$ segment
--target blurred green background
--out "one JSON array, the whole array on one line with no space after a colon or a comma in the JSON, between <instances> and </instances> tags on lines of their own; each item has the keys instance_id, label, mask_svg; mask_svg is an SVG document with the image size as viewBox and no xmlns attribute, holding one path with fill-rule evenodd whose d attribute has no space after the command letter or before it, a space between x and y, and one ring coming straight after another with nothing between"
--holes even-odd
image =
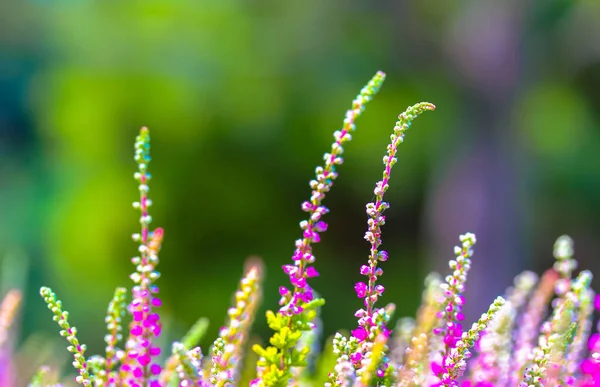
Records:
<instances>
[{"instance_id":1,"label":"blurred green background","mask_svg":"<svg viewBox=\"0 0 600 387\"><path fill-rule=\"evenodd\" d=\"M552 243L563 232L573 236L580 265L600 272L600 34L600 3L596 0L403 0L387 1L329 0L288 2L267 0L157 1L31 1L3 0L0 4L0 255L4 257L1 289L23 285L26 293L21 338L37 331L57 331L37 291L43 283L56 290L92 354L102 352L105 308L116 286L129 286L130 258L137 250L129 235L138 229L137 215L130 205L137 197L132 154L134 138L142 124L150 127L153 143L152 186L154 226L165 227L160 284L171 339L179 337L201 315L213 321L205 346L216 336L248 255L260 255L266 264L265 300L254 331L265 339L268 335L263 309L277 307L277 287L288 282L280 267L289 262L303 215L299 204L310 196L308 182L357 92L378 69L389 75L381 91L358 122L358 130L347 147L336 185L326 200L330 227L315 250L320 277L311 282L328 302L323 311L326 334L355 327L353 312L362 305L352 290L367 255L365 206L382 171L381 160L398 113L421 99L436 103L438 111L419 117L402 145L387 198L391 204L384 230L384 247L390 254L382 280L387 289L382 302L397 302L399 315L413 315L419 302L423 278L431 269L445 272L459 233L474 231L479 239L468 291L469 315L472 319L525 268L541 271L552 264Z\"/></svg>"}]
</instances>

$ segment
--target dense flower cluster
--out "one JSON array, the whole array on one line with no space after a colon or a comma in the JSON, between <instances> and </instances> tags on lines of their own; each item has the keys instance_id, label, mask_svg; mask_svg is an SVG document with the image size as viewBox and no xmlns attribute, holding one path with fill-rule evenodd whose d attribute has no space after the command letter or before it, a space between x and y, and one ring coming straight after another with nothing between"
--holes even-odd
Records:
<instances>
[{"instance_id":1,"label":"dense flower cluster","mask_svg":"<svg viewBox=\"0 0 600 387\"><path fill-rule=\"evenodd\" d=\"M464 328L464 293L476 243L476 236L470 232L460 236L460 244L454 248L455 258L449 261L450 272L444 279L435 273L427 277L421 305L415 319L401 318L393 331L387 328L396 307L392 303L380 308L376 305L385 289L379 282L383 271L379 264L389 259L387 252L380 249L386 209L390 206L384 200L397 150L413 120L422 112L435 109L433 105L425 102L414 105L401 114L391 136L385 157L383 177L375 186L375 200L367 205L368 224L365 238L370 245L368 261L358 270L366 279L353 286L363 305L355 314L359 325L347 336L337 332L317 362L320 327L319 309L325 304L306 280L318 276L313 248L328 225L321 219L329 211L322 203L337 177L336 167L342 163L343 144L350 140L357 118L382 84L385 75L379 72L362 90L347 113L341 130L335 132L331 151L325 154L323 166L317 167L315 180L310 181L311 199L301 204L309 219L301 221L302 238L297 240L291 263L283 266L292 286L280 288L280 309L266 312L268 325L274 332L267 347L256 345L249 352L246 347L250 330L261 296L262 267L257 260L250 261L227 313L227 321L205 357L197 343L207 328L206 320L200 319L183 339L172 344L168 358L160 362L165 353L157 345L156 339L161 333L156 267L164 233L161 228L151 229L149 187L150 137L147 128L142 128L135 145L136 175L140 198L133 206L140 211L141 232L132 238L139 243L139 256L132 258L135 270L130 304L124 287L116 290L107 312L106 356L85 357L86 347L78 341L76 329L70 323L61 303L49 288L42 288L41 293L67 341L78 374L74 380L84 386L171 387L252 385L258 387L316 386L481 387L600 386L600 334L593 327L594 310L600 310L600 299L591 288L592 273L584 270L574 276L577 267L571 238L564 236L557 239L554 252L556 264L540 277L530 271L520 274L502 297L498 297L469 329ZM19 300L10 293L0 308L0 378L7 387L14 387L3 378L10 363L3 346ZM32 379L31 387L57 386L45 367ZM123 347L119 347L123 337L126 315L128 320L128 334ZM256 368L246 362L257 357Z\"/></svg>"}]
</instances>

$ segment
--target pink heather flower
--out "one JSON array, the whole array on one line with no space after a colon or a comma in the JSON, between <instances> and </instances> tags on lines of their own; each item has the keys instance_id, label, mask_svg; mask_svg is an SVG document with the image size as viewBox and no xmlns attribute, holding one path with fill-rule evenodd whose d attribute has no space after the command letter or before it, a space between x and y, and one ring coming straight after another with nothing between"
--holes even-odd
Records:
<instances>
[{"instance_id":1,"label":"pink heather flower","mask_svg":"<svg viewBox=\"0 0 600 387\"><path fill-rule=\"evenodd\" d=\"M300 289L302 289L306 287L307 285L306 278L302 277L299 278L294 276L290 276L291 283L296 287Z\"/></svg>"},{"instance_id":2,"label":"pink heather flower","mask_svg":"<svg viewBox=\"0 0 600 387\"><path fill-rule=\"evenodd\" d=\"M315 205L314 207L311 202L307 201L306 201L302 203L301 207L304 212L310 212L314 210L315 209Z\"/></svg>"},{"instance_id":3,"label":"pink heather flower","mask_svg":"<svg viewBox=\"0 0 600 387\"><path fill-rule=\"evenodd\" d=\"M149 355L141 355L143 356L139 356L138 359L139 364L144 367L148 365L149 364L151 359Z\"/></svg>"},{"instance_id":4,"label":"pink heather flower","mask_svg":"<svg viewBox=\"0 0 600 387\"><path fill-rule=\"evenodd\" d=\"M445 355L449 354L451 348L453 348L462 335L462 326L457 321L464 319L462 312L462 308L464 304L464 297L462 296L471 262L472 248L475 243L475 236L469 233L459 237L462 243L462 247L456 246L455 248L456 260L451 260L449 266L453 271L452 275L448 276L446 284L442 284L445 299L442 306L442 310L437 313L437 317L442 319L440 329L434 329L434 332L439 335L445 335L442 341L446 344Z\"/></svg>"},{"instance_id":5,"label":"pink heather flower","mask_svg":"<svg viewBox=\"0 0 600 387\"><path fill-rule=\"evenodd\" d=\"M589 359L584 359L581 364L581 371L586 374L591 375L597 374L600 375L600 363L594 361L594 360L587 358Z\"/></svg>"},{"instance_id":6,"label":"pink heather flower","mask_svg":"<svg viewBox=\"0 0 600 387\"><path fill-rule=\"evenodd\" d=\"M319 232L324 232L326 231L328 227L327 223L323 222L324 221L320 221L315 224L315 230Z\"/></svg>"},{"instance_id":7,"label":"pink heather flower","mask_svg":"<svg viewBox=\"0 0 600 387\"><path fill-rule=\"evenodd\" d=\"M312 266L311 266L306 269L305 273L307 277L307 278L311 278L319 276L319 274L316 269Z\"/></svg>"},{"instance_id":8,"label":"pink heather flower","mask_svg":"<svg viewBox=\"0 0 600 387\"><path fill-rule=\"evenodd\" d=\"M366 265L362 265L360 269L360 274L366 276L370 274L370 267Z\"/></svg>"},{"instance_id":9,"label":"pink heather flower","mask_svg":"<svg viewBox=\"0 0 600 387\"><path fill-rule=\"evenodd\" d=\"M161 370L160 366L157 364L152 364L150 367L150 372L152 372L152 375L159 375Z\"/></svg>"},{"instance_id":10,"label":"pink heather flower","mask_svg":"<svg viewBox=\"0 0 600 387\"><path fill-rule=\"evenodd\" d=\"M359 299L360 298L364 298L366 295L367 290L367 286L366 284L362 282L359 282L355 284L355 291Z\"/></svg>"},{"instance_id":11,"label":"pink heather flower","mask_svg":"<svg viewBox=\"0 0 600 387\"><path fill-rule=\"evenodd\" d=\"M162 302L160 298L154 297L151 302L152 306L154 307L158 307L162 306Z\"/></svg>"},{"instance_id":12,"label":"pink heather flower","mask_svg":"<svg viewBox=\"0 0 600 387\"><path fill-rule=\"evenodd\" d=\"M590 352L599 351L600 351L600 333L595 333L590 336L590 337L588 341L588 348Z\"/></svg>"},{"instance_id":13,"label":"pink heather flower","mask_svg":"<svg viewBox=\"0 0 600 387\"><path fill-rule=\"evenodd\" d=\"M357 364L358 363L362 360L362 355L360 352L356 352L352 354L351 353L350 359L353 363Z\"/></svg>"},{"instance_id":14,"label":"pink heather flower","mask_svg":"<svg viewBox=\"0 0 600 387\"><path fill-rule=\"evenodd\" d=\"M384 326L383 328L382 326L382 332L381 332L384 337L389 338L391 336L392 332L392 330L391 330Z\"/></svg>"},{"instance_id":15,"label":"pink heather flower","mask_svg":"<svg viewBox=\"0 0 600 387\"><path fill-rule=\"evenodd\" d=\"M388 253L385 251L381 251L378 253L378 257L379 261L383 262L387 261L388 257Z\"/></svg>"},{"instance_id":16,"label":"pink heather flower","mask_svg":"<svg viewBox=\"0 0 600 387\"><path fill-rule=\"evenodd\" d=\"M440 363L433 361L435 362L431 362L431 369L434 375L438 375L442 373L443 372L443 368Z\"/></svg>"},{"instance_id":17,"label":"pink heather flower","mask_svg":"<svg viewBox=\"0 0 600 387\"><path fill-rule=\"evenodd\" d=\"M353 330L352 329L352 334L359 342L363 342L368 337L368 333L366 329L363 327L359 327Z\"/></svg>"}]
</instances>

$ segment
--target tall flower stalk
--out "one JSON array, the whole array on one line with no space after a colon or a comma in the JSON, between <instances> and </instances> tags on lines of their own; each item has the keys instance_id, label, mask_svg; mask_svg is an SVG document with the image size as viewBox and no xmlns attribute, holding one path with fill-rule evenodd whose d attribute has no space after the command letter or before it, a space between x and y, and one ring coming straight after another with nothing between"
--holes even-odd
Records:
<instances>
[{"instance_id":1,"label":"tall flower stalk","mask_svg":"<svg viewBox=\"0 0 600 387\"><path fill-rule=\"evenodd\" d=\"M437 314L439 307L439 303L442 293L441 285L442 281L441 277L436 273L432 273L425 279L425 289L422 299L422 303L417 313L417 318L415 323L410 332L406 332L408 337L405 342L409 345L407 346L393 348L392 357L396 362L398 371L399 387L415 386L420 386L424 384L427 377L422 371L429 365L429 355L431 344L433 337L432 330L437 326L438 322Z\"/></svg>"},{"instance_id":2,"label":"tall flower stalk","mask_svg":"<svg viewBox=\"0 0 600 387\"><path fill-rule=\"evenodd\" d=\"M54 315L53 320L61 327L60 335L66 338L69 344L67 350L72 353L74 358L73 365L79 374L75 379L76 382L84 386L90 386L94 379L90 372L90 368L85 357L86 345L80 343L77 337L77 329L68 322L69 313L62 310L62 302L57 299L56 295L50 288L42 287L40 293L47 305Z\"/></svg>"},{"instance_id":3,"label":"tall flower stalk","mask_svg":"<svg viewBox=\"0 0 600 387\"><path fill-rule=\"evenodd\" d=\"M323 166L318 166L315 171L316 175L315 179L310 181L309 185L312 190L310 200L303 202L301 207L303 211L309 213L309 218L299 223L303 233L303 237L295 242L296 248L292 256L293 265L284 265L283 270L289 277L293 287L291 291L284 287L280 287L281 300L279 314L296 315L303 312L303 305L313 300L313 292L306 280L319 275L312 265L315 261L315 257L312 253L312 243L320 243L320 233L326 231L328 226L321 218L330 211L322 203L338 176L335 165L341 165L343 161L342 154L344 150L342 145L352 140L352 134L356 129L355 121L364 110L366 105L379 90L385 78L384 72L378 72L361 91L352 104L352 108L346 113L342 129L334 132L334 140L329 153L325 153L323 157L325 162Z\"/></svg>"},{"instance_id":4,"label":"tall flower stalk","mask_svg":"<svg viewBox=\"0 0 600 387\"><path fill-rule=\"evenodd\" d=\"M354 100L351 109L347 111L342 129L334 132L334 141L330 151L323 156L325 162L323 166L318 166L315 171L317 177L309 183L312 193L310 199L302 203L301 209L309 214L308 219L300 222L300 227L303 232L302 238L297 240L292 258L293 264L283 265L283 271L289 276L292 290L282 286L280 290L280 308L277 314L268 311L267 316L269 327L276 332L270 340L272 346L265 349L257 345L253 348L261 358L258 365L258 378L252 383L257 386L288 386L293 376L292 368L306 366L306 357L310 348L306 346L297 348L302 332L311 330L315 328L313 321L317 314L316 309L324 303L323 299L315 298L313 290L306 280L320 275L314 267L315 257L312 252L312 244L321 242L320 233L327 231L327 224L321 218L330 211L322 203L338 175L335 167L342 164L343 145L352 139L352 132L356 130L355 121L364 110L366 105L379 90L385 78L384 72L378 72L368 83Z\"/></svg>"},{"instance_id":5,"label":"tall flower stalk","mask_svg":"<svg viewBox=\"0 0 600 387\"><path fill-rule=\"evenodd\" d=\"M262 278L262 268L260 264L252 263L240 283L240 287L234 296L233 306L228 311L228 320L225 326L221 328L218 339L213 345L213 354L210 381L214 386L223 387L238 378L245 345L253 322L256 310L262 296L260 286Z\"/></svg>"},{"instance_id":6,"label":"tall flower stalk","mask_svg":"<svg viewBox=\"0 0 600 387\"><path fill-rule=\"evenodd\" d=\"M396 154L398 147L404 140L405 133L417 116L426 111L436 109L432 103L422 102L409 108L399 116L391 137L391 141L387 148L387 152L383 159L384 168L382 180L377 183L374 190L375 201L366 205L366 212L368 216L368 228L364 237L371 246L367 265L363 265L360 269L360 274L368 278L367 283L359 282L355 285L355 290L358 297L363 299L365 309L359 309L355 314L358 318L358 328L352 331L353 336L357 339L360 344L352 354L351 359L359 370L358 374L360 375L367 370L367 365L372 365L372 359L362 360L372 355L375 339L381 335L380 342L380 350L383 356L387 350L385 343L391 331L386 326L389 317L384 308L375 309L375 305L385 289L383 285L377 283L377 279L383 274L383 270L378 266L379 262L385 262L388 258L388 252L379 249L382 242L381 237L382 227L385 223L384 211L389 207L389 203L384 201L384 194L388 190L391 170L397 161ZM376 370L376 376L382 378L385 374L386 364L384 368Z\"/></svg>"},{"instance_id":7,"label":"tall flower stalk","mask_svg":"<svg viewBox=\"0 0 600 387\"><path fill-rule=\"evenodd\" d=\"M106 356L104 374L109 383L116 383L118 377L117 373L114 369L119 360L117 345L123 339L122 332L123 328L122 321L126 312L126 296L127 290L124 288L116 288L113 298L109 304L106 320L108 333L105 337L106 347Z\"/></svg>"},{"instance_id":8,"label":"tall flower stalk","mask_svg":"<svg viewBox=\"0 0 600 387\"><path fill-rule=\"evenodd\" d=\"M554 294L555 284L559 276L557 272L553 269L548 269L542 276L539 281L537 286L524 309L518 318L518 325L514 333L515 340L512 356L508 384L514 386L520 381L525 371L529 358L531 358L538 339L540 326L547 311L549 302Z\"/></svg>"},{"instance_id":9,"label":"tall flower stalk","mask_svg":"<svg viewBox=\"0 0 600 387\"><path fill-rule=\"evenodd\" d=\"M133 176L139 183L138 189L140 196L140 200L132 205L140 212L141 233L132 235L134 240L139 243L139 256L133 257L131 261L137 269L130 277L135 284L132 289L132 301L129 305L128 309L133 318L129 328L129 336L125 345L127 354L121 367L121 377L128 386L135 387L147 386L152 387L160 387L157 378L161 371L161 366L154 361L161 352L160 348L155 345L155 339L160 335L162 328L159 314L154 311L163 303L156 295L159 289L154 283L161 274L154 269L158 263L158 253L160 249L164 232L159 228L151 232L149 226L152 220L148 209L153 204L148 195L151 176L147 168L151 160L150 151L150 135L148 129L144 127L136 139L135 146L135 160L138 166L138 171Z\"/></svg>"}]
</instances>

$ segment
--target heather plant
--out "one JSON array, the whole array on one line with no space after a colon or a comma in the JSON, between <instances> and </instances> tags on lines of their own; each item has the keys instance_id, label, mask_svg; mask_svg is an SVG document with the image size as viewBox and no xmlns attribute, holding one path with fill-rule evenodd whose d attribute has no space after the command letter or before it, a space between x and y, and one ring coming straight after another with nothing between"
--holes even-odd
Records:
<instances>
[{"instance_id":1,"label":"heather plant","mask_svg":"<svg viewBox=\"0 0 600 387\"><path fill-rule=\"evenodd\" d=\"M69 316L51 288L43 287L41 293L68 344L77 375L74 381L85 386L169 387L250 385L260 387L306 386L321 384L327 386L436 386L600 386L600 335L592 332L593 309L600 309L600 300L590 288L592 274L584 270L574 277L576 266L571 239L565 236L558 239L555 246L556 264L540 278L530 271L520 274L502 298L498 297L470 328L464 327L464 295L477 237L471 233L462 234L449 263L450 273L444 278L434 273L426 278L422 302L415 319L401 318L393 331L390 326L395 305L380 306L379 299L385 290L381 280L384 264L391 257L382 247L382 228L385 224L385 211L390 205L383 199L388 189L397 151L414 119L422 113L436 108L426 101L412 106L399 116L383 159L384 168L382 179L375 184L374 200L366 205L368 255L358 272L366 278L354 285L354 292L360 301L356 326L347 336L337 332L320 354L319 337L322 325L319 312L326 302L311 286L310 279L319 275L313 250L328 226L323 217L330 211L322 204L338 176L337 167L342 164L344 147L352 138L356 121L383 83L385 75L379 71L361 91L346 114L342 128L334 133L334 141L310 183L311 197L300 206L308 217L300 223L301 237L296 240L291 262L283 265L283 270L289 277L290 285L279 287L279 309L266 312L267 323L273 332L267 346L256 344L249 349L248 339L262 292L262 267L258 261L250 260L235 294L224 325L208 352L204 352L196 345L206 328L206 321L201 319L181 341L172 343L169 354L156 343L162 331L157 265L164 234L163 228L151 228L149 187L150 137L147 127L142 129L135 143L135 160L139 168L134 177L138 183L139 199L133 206L140 214L140 231L132 236L139 245L137 256L131 260L136 269L130 277L133 282L131 294L124 288L117 288L109 304L106 317L105 356L86 356L87 347L77 339L77 329L69 322ZM44 381L45 369L32 380L31 386L49 385Z\"/></svg>"}]
</instances>

